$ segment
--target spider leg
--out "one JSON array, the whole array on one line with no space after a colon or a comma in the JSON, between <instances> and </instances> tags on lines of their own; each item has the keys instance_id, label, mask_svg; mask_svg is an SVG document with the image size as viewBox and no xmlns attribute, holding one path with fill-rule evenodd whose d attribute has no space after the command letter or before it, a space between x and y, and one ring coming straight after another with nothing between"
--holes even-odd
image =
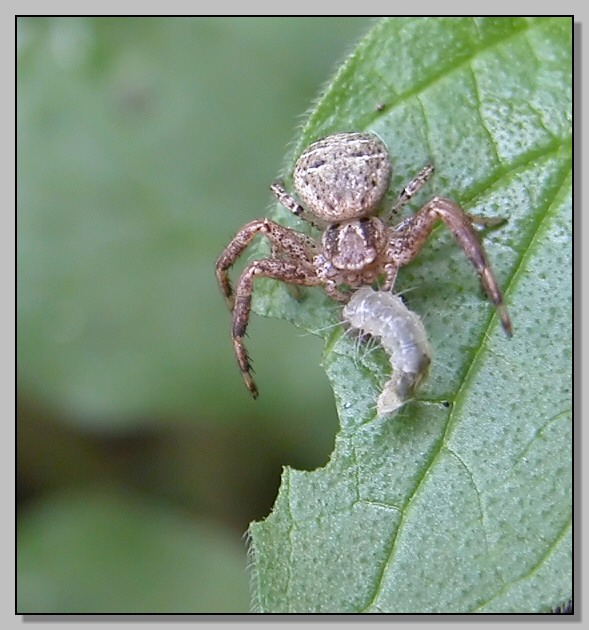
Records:
<instances>
[{"instance_id":1,"label":"spider leg","mask_svg":"<svg viewBox=\"0 0 589 630\"><path fill-rule=\"evenodd\" d=\"M404 265L411 261L418 253L437 221L442 220L453 234L458 243L471 262L480 278L483 288L495 306L506 334L512 336L512 326L503 299L501 291L491 268L485 252L473 227L473 218L454 202L446 198L440 197L434 197L416 214L409 217L391 229L392 238L390 244L393 261L399 266Z\"/></svg>"},{"instance_id":2,"label":"spider leg","mask_svg":"<svg viewBox=\"0 0 589 630\"><path fill-rule=\"evenodd\" d=\"M291 212L296 216L304 220L312 225L321 231L322 227L315 220L312 215L303 208L294 198L291 194L286 191L282 182L278 181L270 185L270 189L280 204Z\"/></svg>"},{"instance_id":3,"label":"spider leg","mask_svg":"<svg viewBox=\"0 0 589 630\"><path fill-rule=\"evenodd\" d=\"M385 280L382 285L380 289L383 291L391 291L394 285L397 275L398 270L398 266L393 264L388 263L384 265Z\"/></svg>"},{"instance_id":4,"label":"spider leg","mask_svg":"<svg viewBox=\"0 0 589 630\"><path fill-rule=\"evenodd\" d=\"M385 220L390 220L398 211L402 207L410 201L420 188L424 185L434 172L434 167L432 164L428 164L406 185L399 195L396 202L388 212L387 212Z\"/></svg>"},{"instance_id":5,"label":"spider leg","mask_svg":"<svg viewBox=\"0 0 589 630\"><path fill-rule=\"evenodd\" d=\"M237 283L235 293L235 304L233 310L232 337L235 355L246 386L255 399L259 394L251 373L251 364L243 340L249 320L254 279L258 277L267 277L298 285L313 286L321 285L323 282L316 276L313 268L283 260L271 259L262 259L251 262L244 270Z\"/></svg>"},{"instance_id":6,"label":"spider leg","mask_svg":"<svg viewBox=\"0 0 589 630\"><path fill-rule=\"evenodd\" d=\"M317 247L316 243L311 237L280 225L268 219L259 219L246 224L239 231L230 242L216 262L216 277L230 309L233 310L234 301L232 289L228 273L230 268L236 261L257 234L261 234L267 237L271 244L274 255L282 255L288 258L310 262L313 254Z\"/></svg>"}]
</instances>

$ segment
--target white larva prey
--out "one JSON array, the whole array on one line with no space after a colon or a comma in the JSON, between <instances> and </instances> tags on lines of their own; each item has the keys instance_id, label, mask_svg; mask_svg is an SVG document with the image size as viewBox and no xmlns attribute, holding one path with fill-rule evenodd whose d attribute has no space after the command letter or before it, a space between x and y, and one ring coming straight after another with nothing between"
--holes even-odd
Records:
<instances>
[{"instance_id":1,"label":"white larva prey","mask_svg":"<svg viewBox=\"0 0 589 630\"><path fill-rule=\"evenodd\" d=\"M392 369L392 377L385 385L377 401L377 412L379 416L392 413L404 404L412 395L415 388L426 373L432 358L432 350L423 324L419 316L407 308L400 297L388 291L376 291L369 287L363 287L354 293L349 302L344 307L342 313L344 321L348 323L352 329L357 330L362 334L368 334L378 339L388 355Z\"/></svg>"}]
</instances>

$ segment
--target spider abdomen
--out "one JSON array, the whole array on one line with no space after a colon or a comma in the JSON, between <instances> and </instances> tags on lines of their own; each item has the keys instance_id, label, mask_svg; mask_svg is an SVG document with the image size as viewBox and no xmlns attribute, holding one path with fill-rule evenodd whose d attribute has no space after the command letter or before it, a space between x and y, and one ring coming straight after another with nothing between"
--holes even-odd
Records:
<instances>
[{"instance_id":1,"label":"spider abdomen","mask_svg":"<svg viewBox=\"0 0 589 630\"><path fill-rule=\"evenodd\" d=\"M392 172L391 162L387 148L381 140L372 133L336 133L313 143L302 153L297 162L293 174L293 182L297 193L301 200L315 216L327 222L339 221L363 217L372 213L382 200L389 186Z\"/></svg>"}]
</instances>

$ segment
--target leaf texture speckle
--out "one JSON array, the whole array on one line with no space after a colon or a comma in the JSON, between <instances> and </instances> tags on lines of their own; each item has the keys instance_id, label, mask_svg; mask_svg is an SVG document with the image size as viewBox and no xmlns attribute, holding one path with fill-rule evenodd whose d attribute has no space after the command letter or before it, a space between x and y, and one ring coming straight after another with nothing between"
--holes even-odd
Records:
<instances>
[{"instance_id":1,"label":"leaf texture speckle","mask_svg":"<svg viewBox=\"0 0 589 630\"><path fill-rule=\"evenodd\" d=\"M435 354L430 374L413 401L390 419L376 419L375 400L388 375L386 358L381 351L367 352L337 326L339 310L317 289L306 291L298 301L276 282L261 283L254 305L259 313L291 320L294 324L325 337L324 366L333 387L341 426L329 464L311 473L285 469L274 511L263 521L250 526L256 609L265 612L403 612L408 613L547 612L572 596L572 468L571 324L572 280L571 20L562 18L393 18L379 22L351 54L311 113L288 165L311 140L342 130L375 131L389 147L394 167L392 190L398 191L424 164L433 161L437 173L412 206L414 210L433 193L453 197L471 213L508 218L506 225L481 235L503 290L514 327L514 338L506 339L491 306L482 296L472 269L446 229L437 228L416 261L400 272L396 290L405 293L409 307L423 317ZM295 222L277 208L278 220Z\"/></svg>"}]
</instances>

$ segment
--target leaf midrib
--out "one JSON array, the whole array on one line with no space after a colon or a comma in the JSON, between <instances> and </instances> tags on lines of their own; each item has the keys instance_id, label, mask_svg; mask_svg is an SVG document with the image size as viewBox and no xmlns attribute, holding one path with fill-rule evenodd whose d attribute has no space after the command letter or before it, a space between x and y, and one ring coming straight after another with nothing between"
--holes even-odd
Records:
<instances>
[{"instance_id":1,"label":"leaf midrib","mask_svg":"<svg viewBox=\"0 0 589 630\"><path fill-rule=\"evenodd\" d=\"M458 422L460 417L457 412L468 393L470 380L472 380L476 365L482 360L483 352L486 347L490 329L497 314L492 314L482 334L477 350L473 353L458 387L451 410L447 417L445 429L440 439L434 448L430 459L424 467L422 475L417 479L414 491L408 498L405 504L402 508L399 523L394 533L387 559L383 564L373 598L360 612L364 612L374 605L379 596L384 578L388 568L393 562L399 536L408 518L409 510L413 501L419 494L428 475L432 472L443 450L447 446L448 438L453 426ZM565 184L570 174L570 167L565 169L559 184L553 188L553 192L543 209L537 213L541 218L531 235L527 244L522 250L511 276L507 282L505 292L506 297L515 289L517 281L523 277L524 262L529 256L534 243L543 231L547 220L552 214L551 210L556 206L554 202L564 190ZM504 584L501 589L508 588ZM499 594L495 594L490 601Z\"/></svg>"}]
</instances>

